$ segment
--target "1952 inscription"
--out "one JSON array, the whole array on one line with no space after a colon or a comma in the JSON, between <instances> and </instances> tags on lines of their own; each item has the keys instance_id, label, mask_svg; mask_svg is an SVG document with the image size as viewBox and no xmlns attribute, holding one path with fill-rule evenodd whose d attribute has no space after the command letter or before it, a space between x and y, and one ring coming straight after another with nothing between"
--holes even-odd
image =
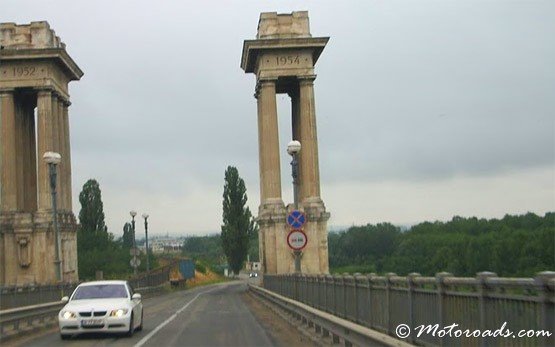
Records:
<instances>
[{"instance_id":1,"label":"1952 inscription","mask_svg":"<svg viewBox=\"0 0 555 347\"><path fill-rule=\"evenodd\" d=\"M12 67L11 71L12 77L20 77L35 76L36 74L36 67L32 66L19 66L17 67Z\"/></svg>"}]
</instances>

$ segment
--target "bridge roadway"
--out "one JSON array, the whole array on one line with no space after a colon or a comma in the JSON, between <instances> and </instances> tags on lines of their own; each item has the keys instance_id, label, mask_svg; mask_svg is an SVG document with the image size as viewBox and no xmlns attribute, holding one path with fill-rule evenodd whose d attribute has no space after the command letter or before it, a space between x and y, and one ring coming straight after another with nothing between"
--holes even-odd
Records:
<instances>
[{"instance_id":1,"label":"bridge roadway","mask_svg":"<svg viewBox=\"0 0 555 347\"><path fill-rule=\"evenodd\" d=\"M130 346L138 347L187 346L266 346L285 345L280 341L276 341L276 335L269 332L256 318L246 305L242 297L246 290L246 282L229 282L183 291L179 291L143 300L144 310L144 326L142 331L136 333L131 337L94 334L73 337L69 340L61 340L58 331L51 331L35 338L31 337L14 341L14 345L29 346Z\"/></svg>"}]
</instances>

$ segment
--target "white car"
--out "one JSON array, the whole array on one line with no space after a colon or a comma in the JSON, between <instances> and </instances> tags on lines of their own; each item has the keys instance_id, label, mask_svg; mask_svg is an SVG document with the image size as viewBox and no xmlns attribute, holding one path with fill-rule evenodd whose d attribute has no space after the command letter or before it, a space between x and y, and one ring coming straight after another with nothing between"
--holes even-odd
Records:
<instances>
[{"instance_id":1,"label":"white car","mask_svg":"<svg viewBox=\"0 0 555 347\"><path fill-rule=\"evenodd\" d=\"M58 314L60 334L62 339L66 339L75 334L94 332L109 333L125 333L131 337L135 330L140 331L143 326L143 307L140 294L134 292L127 281L95 281L80 284L70 297L65 297L61 300L67 303Z\"/></svg>"}]
</instances>

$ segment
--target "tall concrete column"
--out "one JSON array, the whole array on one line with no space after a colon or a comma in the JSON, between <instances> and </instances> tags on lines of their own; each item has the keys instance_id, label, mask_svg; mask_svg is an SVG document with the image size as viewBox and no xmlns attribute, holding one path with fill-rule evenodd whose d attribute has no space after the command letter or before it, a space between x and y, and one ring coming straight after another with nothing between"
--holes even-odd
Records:
<instances>
[{"instance_id":1,"label":"tall concrete column","mask_svg":"<svg viewBox=\"0 0 555 347\"><path fill-rule=\"evenodd\" d=\"M291 111L292 117L292 140L296 140L301 142L301 151L302 153L303 144L301 141L301 136L300 129L301 131L300 120L300 111L299 88L296 84L289 93L291 100L291 107L292 107ZM298 182L299 201L301 201L302 195L301 193L303 189L302 187L303 181L299 179ZM300 164L298 168L298 173L299 177L301 177L300 173L302 168L301 169Z\"/></svg>"},{"instance_id":2,"label":"tall concrete column","mask_svg":"<svg viewBox=\"0 0 555 347\"><path fill-rule=\"evenodd\" d=\"M47 165L42 158L45 152L54 150L53 137L53 93L48 90L42 90L38 92L37 106L38 112L38 127L37 161L38 169L38 211L51 209L51 200L48 169Z\"/></svg>"},{"instance_id":3,"label":"tall concrete column","mask_svg":"<svg viewBox=\"0 0 555 347\"><path fill-rule=\"evenodd\" d=\"M316 120L313 82L316 76L308 76L298 77L299 81L299 121L301 149L299 157L300 175L300 180L302 183L300 191L300 202L321 202L320 193L320 185Z\"/></svg>"},{"instance_id":4,"label":"tall concrete column","mask_svg":"<svg viewBox=\"0 0 555 347\"><path fill-rule=\"evenodd\" d=\"M67 210L72 211L72 186L71 163L71 156L70 135L70 131L68 109L71 103L67 102L63 106L62 115L64 127L64 151L65 155L62 159L64 173L65 199L66 203L65 204Z\"/></svg>"},{"instance_id":5,"label":"tall concrete column","mask_svg":"<svg viewBox=\"0 0 555 347\"><path fill-rule=\"evenodd\" d=\"M61 163L58 166L58 175L59 179L58 192L58 201L60 210L67 210L66 203L66 188L65 157L65 124L63 118L63 109L64 107L62 98L57 98L56 105L57 109L56 118L56 122L58 126L57 148L57 152L61 155L62 159Z\"/></svg>"},{"instance_id":6,"label":"tall concrete column","mask_svg":"<svg viewBox=\"0 0 555 347\"><path fill-rule=\"evenodd\" d=\"M25 211L25 179L24 181L25 173L25 160L27 147L26 144L26 122L22 99L22 95L16 93L14 98L15 114L15 127L16 145L15 149L16 161L16 170L17 174L16 178L17 202L17 210L21 212Z\"/></svg>"},{"instance_id":7,"label":"tall concrete column","mask_svg":"<svg viewBox=\"0 0 555 347\"><path fill-rule=\"evenodd\" d=\"M16 126L15 103L13 91L0 91L0 103L1 147L2 152L0 156L2 172L1 173L1 212L16 211L18 206L17 185L16 144Z\"/></svg>"},{"instance_id":8,"label":"tall concrete column","mask_svg":"<svg viewBox=\"0 0 555 347\"><path fill-rule=\"evenodd\" d=\"M35 105L34 100L33 103L29 103L25 105L25 111L27 122L26 135L27 139L26 144L27 148L26 153L25 192L25 207L26 211L32 212L37 210L37 167L36 144L35 121L34 109Z\"/></svg>"},{"instance_id":9,"label":"tall concrete column","mask_svg":"<svg viewBox=\"0 0 555 347\"><path fill-rule=\"evenodd\" d=\"M60 135L60 120L59 109L58 104L59 98L58 94L54 92L52 95L52 131L53 151L59 153L60 153L60 141L59 143ZM61 198L62 194L61 189L61 182L60 165L58 165L57 168L56 184L57 190L57 202L59 211L64 209L61 203Z\"/></svg>"},{"instance_id":10,"label":"tall concrete column","mask_svg":"<svg viewBox=\"0 0 555 347\"><path fill-rule=\"evenodd\" d=\"M261 205L270 204L283 204L282 200L281 191L280 159L276 95L276 79L265 79L259 80L257 88L258 112L259 159L260 169L260 179L261 185L260 189L261 199Z\"/></svg>"}]
</instances>

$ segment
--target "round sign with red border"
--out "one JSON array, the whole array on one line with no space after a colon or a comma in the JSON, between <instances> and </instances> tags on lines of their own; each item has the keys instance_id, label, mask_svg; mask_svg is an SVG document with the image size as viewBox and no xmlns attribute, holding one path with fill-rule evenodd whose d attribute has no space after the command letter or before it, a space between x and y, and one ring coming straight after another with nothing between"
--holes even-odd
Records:
<instances>
[{"instance_id":1,"label":"round sign with red border","mask_svg":"<svg viewBox=\"0 0 555 347\"><path fill-rule=\"evenodd\" d=\"M306 246L308 239L307 241L307 236L303 231L299 229L300 230L291 230L288 235L287 238L287 242L289 247L294 250L301 250Z\"/></svg>"}]
</instances>

